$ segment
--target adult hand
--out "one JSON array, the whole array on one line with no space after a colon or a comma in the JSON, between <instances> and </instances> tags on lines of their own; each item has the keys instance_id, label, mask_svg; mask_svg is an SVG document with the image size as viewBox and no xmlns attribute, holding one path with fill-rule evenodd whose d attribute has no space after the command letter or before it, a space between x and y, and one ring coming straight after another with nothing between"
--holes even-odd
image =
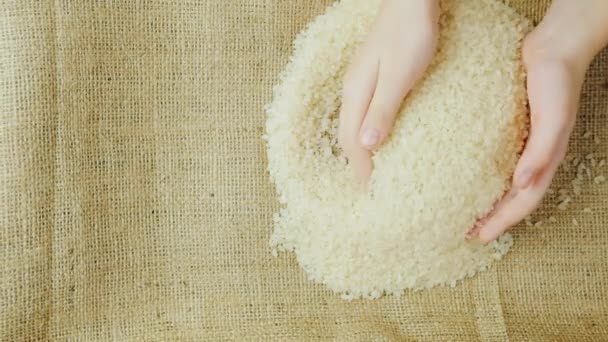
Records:
<instances>
[{"instance_id":1,"label":"adult hand","mask_svg":"<svg viewBox=\"0 0 608 342\"><path fill-rule=\"evenodd\" d=\"M585 0L581 1L555 0L542 22L524 41L522 55L527 74L527 86L531 115L530 135L515 171L511 189L495 207L493 211L474 228L470 235L477 235L482 242L492 241L509 228L522 220L536 209L550 185L557 169L566 154L569 138L573 128L579 103L580 94L586 71L595 55L608 43L608 0Z\"/></svg>"},{"instance_id":2,"label":"adult hand","mask_svg":"<svg viewBox=\"0 0 608 342\"><path fill-rule=\"evenodd\" d=\"M372 171L371 151L379 147L388 137L403 99L417 81L421 78L432 59L436 49L438 32L439 0L384 0L375 23L368 38L356 54L345 76L343 87L342 102L339 119L339 142L356 174L361 181L367 181Z\"/></svg>"}]
</instances>

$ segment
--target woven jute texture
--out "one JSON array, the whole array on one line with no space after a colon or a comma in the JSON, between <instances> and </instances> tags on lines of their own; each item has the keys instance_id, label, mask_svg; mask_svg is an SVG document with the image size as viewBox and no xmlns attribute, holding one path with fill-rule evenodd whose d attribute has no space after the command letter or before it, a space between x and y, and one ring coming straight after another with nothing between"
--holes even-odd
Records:
<instances>
[{"instance_id":1,"label":"woven jute texture","mask_svg":"<svg viewBox=\"0 0 608 342\"><path fill-rule=\"evenodd\" d=\"M608 186L587 182L568 210L557 211L551 195L535 217L546 222L542 227L519 226L514 232L515 244L508 256L492 269L451 289L441 288L371 301L345 302L324 287L308 282L292 255L272 258L268 244L274 212L278 209L275 192L266 172L266 155L263 141L264 105L271 101L272 87L292 50L292 39L332 0L189 0L56 1L0 0L0 341L214 341L218 340L303 341L607 341L608 333ZM570 152L578 156L608 157L608 52L599 55L588 76ZM511 1L517 9L538 23L547 5L547 1ZM568 186L574 172L560 171L554 189ZM583 139L586 130L594 135ZM556 223L545 221L554 215Z\"/></svg>"}]
</instances>

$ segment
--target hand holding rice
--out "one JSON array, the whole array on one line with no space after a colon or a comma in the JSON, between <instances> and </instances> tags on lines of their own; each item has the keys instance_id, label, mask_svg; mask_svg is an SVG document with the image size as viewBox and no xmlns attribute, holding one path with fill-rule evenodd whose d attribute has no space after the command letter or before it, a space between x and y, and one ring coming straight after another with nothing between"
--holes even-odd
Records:
<instances>
[{"instance_id":1,"label":"hand holding rice","mask_svg":"<svg viewBox=\"0 0 608 342\"><path fill-rule=\"evenodd\" d=\"M368 192L361 190L354 178L342 150L337 146L338 114L342 80L348 63L370 29L379 5L379 0L342 0L314 21L296 40L294 54L275 91L274 100L268 108L266 132L270 174L276 186L283 207L277 216L271 244L280 250L294 251L300 264L312 279L349 298L376 298L385 293L399 295L406 289L421 289L441 285L454 285L456 281L485 269L508 250L512 240L507 234L488 245L465 240L464 235L478 219L490 211L493 205L506 191L526 136L527 120L525 78L520 60L520 44L528 26L527 22L507 6L495 0L445 1L441 2L440 37L436 56L427 71L405 100L399 111L392 136L373 157L374 168Z\"/></svg>"}]
</instances>

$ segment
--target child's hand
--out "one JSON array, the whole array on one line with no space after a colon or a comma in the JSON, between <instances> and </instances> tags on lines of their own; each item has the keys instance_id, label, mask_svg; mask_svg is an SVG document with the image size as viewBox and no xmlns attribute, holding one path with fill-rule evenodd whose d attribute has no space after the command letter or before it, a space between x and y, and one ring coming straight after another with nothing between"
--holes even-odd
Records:
<instances>
[{"instance_id":1,"label":"child's hand","mask_svg":"<svg viewBox=\"0 0 608 342\"><path fill-rule=\"evenodd\" d=\"M376 21L370 35L352 61L344 79L343 94L343 101L340 114L339 135L339 142L358 177L366 182L372 172L371 150L380 146L390 133L398 110L405 96L423 74L430 63L435 52L438 32L439 4L437 0L384 0Z\"/></svg>"},{"instance_id":2,"label":"child's hand","mask_svg":"<svg viewBox=\"0 0 608 342\"><path fill-rule=\"evenodd\" d=\"M539 205L559 165L566 153L569 137L573 128L578 107L580 94L586 71L593 58L608 42L608 0L555 0L543 21L525 40L523 50L524 65L527 71L527 85L531 114L531 129L529 138L515 172L511 191L498 203L493 212L479 223L477 228L472 231L473 235L478 233L481 241L488 242L493 240L506 230L526 217Z\"/></svg>"}]
</instances>

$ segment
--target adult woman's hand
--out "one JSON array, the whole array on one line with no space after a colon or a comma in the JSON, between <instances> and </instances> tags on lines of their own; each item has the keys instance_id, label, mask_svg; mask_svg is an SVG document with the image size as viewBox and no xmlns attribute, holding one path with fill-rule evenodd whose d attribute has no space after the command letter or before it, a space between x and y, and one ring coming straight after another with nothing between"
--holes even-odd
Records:
<instances>
[{"instance_id":1,"label":"adult woman's hand","mask_svg":"<svg viewBox=\"0 0 608 342\"><path fill-rule=\"evenodd\" d=\"M393 126L399 108L408 92L422 76L432 60L436 49L438 32L439 8L439 0L384 0L375 23L368 38L354 57L344 79L342 107L340 111L339 134L339 142L356 174L360 180L366 182L371 174L372 170L371 151L377 148L387 139Z\"/></svg>"},{"instance_id":2,"label":"adult woman's hand","mask_svg":"<svg viewBox=\"0 0 608 342\"><path fill-rule=\"evenodd\" d=\"M566 153L570 135L574 126L580 94L586 71L595 55L608 43L608 0L555 0L544 19L536 29L525 39L522 52L524 65L527 72L527 86L531 115L531 124L530 135L515 171L511 189L488 216L479 222L472 235L477 234L482 243L492 241L505 231L522 220L538 207Z\"/></svg>"}]
</instances>

